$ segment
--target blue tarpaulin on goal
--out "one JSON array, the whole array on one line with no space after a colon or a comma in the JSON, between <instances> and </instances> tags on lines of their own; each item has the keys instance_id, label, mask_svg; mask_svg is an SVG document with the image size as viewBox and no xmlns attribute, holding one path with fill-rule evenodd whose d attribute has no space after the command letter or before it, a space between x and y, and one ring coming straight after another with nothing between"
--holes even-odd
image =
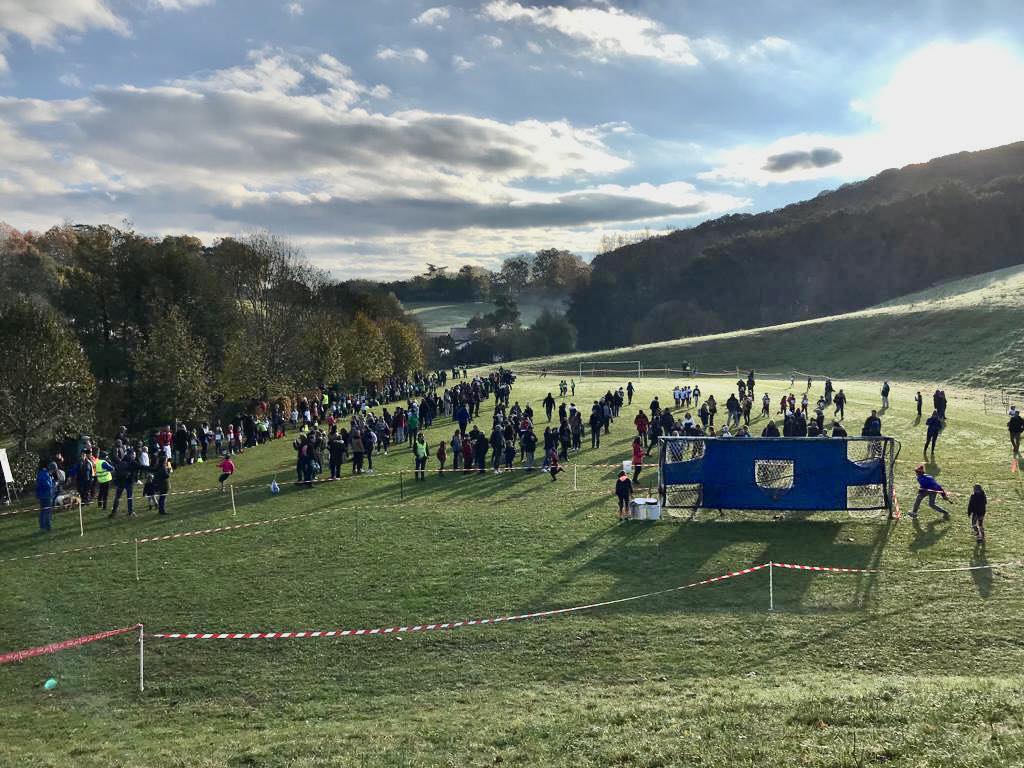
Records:
<instances>
[{"instance_id":1,"label":"blue tarpaulin on goal","mask_svg":"<svg viewBox=\"0 0 1024 768\"><path fill-rule=\"evenodd\" d=\"M700 507L726 509L831 510L848 510L849 488L853 486L883 485L887 482L885 463L880 456L852 462L848 457L847 441L842 439L808 438L721 438L704 440L703 455L687 461L666 461L661 466L661 485L702 485Z\"/></svg>"}]
</instances>

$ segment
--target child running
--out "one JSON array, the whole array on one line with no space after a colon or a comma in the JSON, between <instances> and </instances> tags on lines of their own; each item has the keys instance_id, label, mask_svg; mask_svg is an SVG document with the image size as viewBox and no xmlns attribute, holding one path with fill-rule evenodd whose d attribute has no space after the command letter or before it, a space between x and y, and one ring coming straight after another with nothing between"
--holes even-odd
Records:
<instances>
[{"instance_id":1,"label":"child running","mask_svg":"<svg viewBox=\"0 0 1024 768\"><path fill-rule=\"evenodd\" d=\"M564 468L559 465L558 452L553 446L548 453L548 460L549 464L548 469L550 473L552 481L555 481L559 473L565 471Z\"/></svg>"},{"instance_id":2,"label":"child running","mask_svg":"<svg viewBox=\"0 0 1024 768\"><path fill-rule=\"evenodd\" d=\"M231 477L235 471L236 467L229 454L225 454L218 466L222 473L219 478L220 490L222 493L224 490L224 485L227 479Z\"/></svg>"}]
</instances>

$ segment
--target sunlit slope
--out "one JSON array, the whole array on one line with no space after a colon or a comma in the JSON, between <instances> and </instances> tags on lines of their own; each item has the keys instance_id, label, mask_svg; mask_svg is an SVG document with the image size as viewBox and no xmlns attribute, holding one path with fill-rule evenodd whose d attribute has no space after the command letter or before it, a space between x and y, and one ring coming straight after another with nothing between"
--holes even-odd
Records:
<instances>
[{"instance_id":1,"label":"sunlit slope","mask_svg":"<svg viewBox=\"0 0 1024 768\"><path fill-rule=\"evenodd\" d=\"M619 360L642 360L645 366L679 368L684 361L704 371L729 370L737 367L776 371L798 370L837 376L885 376L995 387L1024 386L1024 265L946 283L870 309L811 320L752 329L523 362L573 370L580 361Z\"/></svg>"}]
</instances>

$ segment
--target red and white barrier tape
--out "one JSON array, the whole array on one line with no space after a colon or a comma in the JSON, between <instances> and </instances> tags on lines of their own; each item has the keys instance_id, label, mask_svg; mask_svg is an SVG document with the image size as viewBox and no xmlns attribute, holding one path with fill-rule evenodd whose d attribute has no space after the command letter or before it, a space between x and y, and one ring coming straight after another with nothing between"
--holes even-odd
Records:
<instances>
[{"instance_id":1,"label":"red and white barrier tape","mask_svg":"<svg viewBox=\"0 0 1024 768\"><path fill-rule=\"evenodd\" d=\"M0 654L0 665L24 660L33 657L52 653L80 646L138 630L141 625L137 624L127 627L105 631L22 650Z\"/></svg>"},{"instance_id":2,"label":"red and white barrier tape","mask_svg":"<svg viewBox=\"0 0 1024 768\"><path fill-rule=\"evenodd\" d=\"M878 573L880 569L867 569L821 566L816 566L773 562L770 565L775 568L820 572L843 573Z\"/></svg>"},{"instance_id":3,"label":"red and white barrier tape","mask_svg":"<svg viewBox=\"0 0 1024 768\"><path fill-rule=\"evenodd\" d=\"M280 639L326 637L371 636L457 629L461 627L480 626L555 616L584 611L634 601L719 582L755 572L767 568L765 563L688 584L633 596L571 607L490 618L436 623L395 626L370 629L313 630L274 632L221 632L217 633L183 632L152 633L152 637L166 639Z\"/></svg>"},{"instance_id":4,"label":"red and white barrier tape","mask_svg":"<svg viewBox=\"0 0 1024 768\"><path fill-rule=\"evenodd\" d=\"M131 544L133 540L121 540L103 544L53 551L43 552L27 555L18 556L1 560L0 563L5 563L68 554L95 550Z\"/></svg>"}]
</instances>

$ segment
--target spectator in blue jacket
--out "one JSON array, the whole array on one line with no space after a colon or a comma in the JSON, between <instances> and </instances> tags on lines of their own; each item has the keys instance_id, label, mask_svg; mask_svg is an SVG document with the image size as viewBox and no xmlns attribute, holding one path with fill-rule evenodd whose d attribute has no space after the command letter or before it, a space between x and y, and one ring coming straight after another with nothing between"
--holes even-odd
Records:
<instances>
[{"instance_id":1,"label":"spectator in blue jacket","mask_svg":"<svg viewBox=\"0 0 1024 768\"><path fill-rule=\"evenodd\" d=\"M943 427L942 419L940 419L937 411L934 411L926 422L927 431L926 440L924 451L927 453L930 445L933 456L934 455L937 439Z\"/></svg>"},{"instance_id":2,"label":"spectator in blue jacket","mask_svg":"<svg viewBox=\"0 0 1024 768\"><path fill-rule=\"evenodd\" d=\"M47 532L51 530L53 508L57 488L56 483L48 468L46 460L40 460L36 482L36 496L40 506L40 513L39 520L40 532Z\"/></svg>"},{"instance_id":3,"label":"spectator in blue jacket","mask_svg":"<svg viewBox=\"0 0 1024 768\"><path fill-rule=\"evenodd\" d=\"M945 520L949 520L950 512L936 505L936 495L940 493L944 500L948 500L948 496L940 484L931 476L925 473L924 465L918 465L915 470L919 487L919 491L910 515L912 519L916 518L922 501L927 497L929 506L937 511L942 513Z\"/></svg>"}]
</instances>

